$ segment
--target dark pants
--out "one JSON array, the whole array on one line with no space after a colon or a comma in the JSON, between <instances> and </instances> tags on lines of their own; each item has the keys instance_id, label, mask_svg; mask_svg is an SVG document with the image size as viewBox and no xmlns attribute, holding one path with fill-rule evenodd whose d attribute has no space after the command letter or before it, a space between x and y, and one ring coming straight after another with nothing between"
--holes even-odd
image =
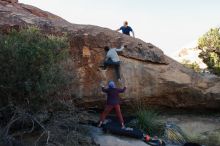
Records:
<instances>
[{"instance_id":1,"label":"dark pants","mask_svg":"<svg viewBox=\"0 0 220 146\"><path fill-rule=\"evenodd\" d=\"M100 117L100 121L102 121L103 122L108 114L110 113L113 108L115 109L116 113L117 116L120 122L120 123L124 123L124 121L121 113L120 106L119 104L115 105L106 105L105 109L102 113Z\"/></svg>"},{"instance_id":2,"label":"dark pants","mask_svg":"<svg viewBox=\"0 0 220 146\"><path fill-rule=\"evenodd\" d=\"M108 60L104 62L104 68L107 68L107 66L114 66L116 74L117 79L120 79L120 61L116 62L114 62L110 59L108 59Z\"/></svg>"}]
</instances>

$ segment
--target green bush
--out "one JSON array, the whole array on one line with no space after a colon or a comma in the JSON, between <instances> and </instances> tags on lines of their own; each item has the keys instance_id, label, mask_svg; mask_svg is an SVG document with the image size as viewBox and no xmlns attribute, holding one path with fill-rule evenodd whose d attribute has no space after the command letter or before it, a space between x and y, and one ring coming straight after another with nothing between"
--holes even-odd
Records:
<instances>
[{"instance_id":1,"label":"green bush","mask_svg":"<svg viewBox=\"0 0 220 146\"><path fill-rule=\"evenodd\" d=\"M153 136L155 135L159 136L163 136L164 132L164 124L160 121L160 117L158 113L155 111L151 109L139 109L136 114L137 119L129 123L129 126L137 128L143 130L144 132Z\"/></svg>"},{"instance_id":2,"label":"green bush","mask_svg":"<svg viewBox=\"0 0 220 146\"><path fill-rule=\"evenodd\" d=\"M152 107L149 106L151 105L146 106L145 102L146 102L144 98L138 98L138 99L132 102L131 109L132 113L136 113L135 114L131 114L136 118L127 124L129 125L127 126L140 129L147 134L149 134L152 136L157 135L155 136L160 136L160 137L164 135L165 129L165 125L162 121L160 116L156 109Z\"/></svg>"},{"instance_id":3,"label":"green bush","mask_svg":"<svg viewBox=\"0 0 220 146\"><path fill-rule=\"evenodd\" d=\"M198 47L201 51L201 53L199 55L200 59L201 57L203 61L208 67L209 71L217 75L220 75L220 35L219 28L214 28L212 29L211 29L205 34L201 37L199 38L198 43Z\"/></svg>"},{"instance_id":4,"label":"green bush","mask_svg":"<svg viewBox=\"0 0 220 146\"><path fill-rule=\"evenodd\" d=\"M161 136L163 133L164 125L158 120L160 119L158 113L152 110L141 110L137 112L138 127L142 129L146 132L150 134L151 135L156 135Z\"/></svg>"},{"instance_id":5,"label":"green bush","mask_svg":"<svg viewBox=\"0 0 220 146\"><path fill-rule=\"evenodd\" d=\"M62 66L59 64L68 56L67 49L69 46L66 36L58 37L41 33L38 28L31 27L29 28L18 31L13 30L8 34L0 35L0 60L1 64L0 69L0 96L1 100L5 104L9 102L9 100L14 100L22 102L26 100L42 99L55 92L56 90L65 85L66 82Z\"/></svg>"}]
</instances>

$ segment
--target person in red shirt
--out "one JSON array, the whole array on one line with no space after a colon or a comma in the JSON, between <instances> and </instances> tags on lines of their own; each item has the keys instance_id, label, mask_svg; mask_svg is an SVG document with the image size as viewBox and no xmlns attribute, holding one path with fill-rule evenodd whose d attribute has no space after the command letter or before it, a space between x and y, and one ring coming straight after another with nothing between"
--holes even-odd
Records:
<instances>
[{"instance_id":1,"label":"person in red shirt","mask_svg":"<svg viewBox=\"0 0 220 146\"><path fill-rule=\"evenodd\" d=\"M116 112L116 114L121 124L121 127L124 128L125 128L124 121L123 117L121 113L120 106L119 94L125 92L126 88L125 86L123 89L117 88L116 87L114 82L113 81L109 81L108 86L108 88L104 88L106 87L102 86L102 91L106 93L107 95L107 102L106 106L104 110L101 114L99 122L98 127L102 127L101 126L103 123L106 117L111 111L114 108Z\"/></svg>"}]
</instances>

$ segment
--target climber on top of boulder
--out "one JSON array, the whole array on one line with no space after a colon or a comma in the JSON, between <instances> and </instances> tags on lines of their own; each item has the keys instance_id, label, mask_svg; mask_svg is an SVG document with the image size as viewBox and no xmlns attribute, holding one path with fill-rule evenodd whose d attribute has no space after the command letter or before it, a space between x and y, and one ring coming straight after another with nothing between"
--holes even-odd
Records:
<instances>
[{"instance_id":1,"label":"climber on top of boulder","mask_svg":"<svg viewBox=\"0 0 220 146\"><path fill-rule=\"evenodd\" d=\"M128 35L130 36L130 32L132 32L133 37L135 37L133 29L129 26L128 27L128 23L129 22L125 21L123 26L122 26L118 29L115 31L120 31L121 30L123 34Z\"/></svg>"},{"instance_id":2,"label":"climber on top of boulder","mask_svg":"<svg viewBox=\"0 0 220 146\"><path fill-rule=\"evenodd\" d=\"M113 66L115 67L116 75L118 80L121 81L120 72L120 60L118 55L117 52L121 51L128 46L126 46L125 44L125 46L121 46L121 48L117 49L119 48L111 48L107 46L104 48L107 53L105 58L104 65L100 66L105 70L107 69L107 66Z\"/></svg>"}]
</instances>

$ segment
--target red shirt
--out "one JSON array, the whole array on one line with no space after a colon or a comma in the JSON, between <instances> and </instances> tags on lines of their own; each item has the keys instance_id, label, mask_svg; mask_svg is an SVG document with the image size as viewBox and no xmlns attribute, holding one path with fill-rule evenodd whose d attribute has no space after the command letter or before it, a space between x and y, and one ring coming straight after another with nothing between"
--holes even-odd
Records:
<instances>
[{"instance_id":1,"label":"red shirt","mask_svg":"<svg viewBox=\"0 0 220 146\"><path fill-rule=\"evenodd\" d=\"M106 88L102 87L102 91L106 93L107 95L107 105L115 105L119 104L120 100L119 99L119 93L123 93L126 89L126 87L122 88L124 89L114 88L110 88L104 89Z\"/></svg>"}]
</instances>

